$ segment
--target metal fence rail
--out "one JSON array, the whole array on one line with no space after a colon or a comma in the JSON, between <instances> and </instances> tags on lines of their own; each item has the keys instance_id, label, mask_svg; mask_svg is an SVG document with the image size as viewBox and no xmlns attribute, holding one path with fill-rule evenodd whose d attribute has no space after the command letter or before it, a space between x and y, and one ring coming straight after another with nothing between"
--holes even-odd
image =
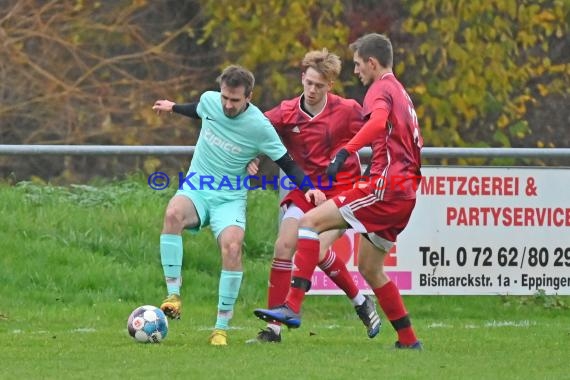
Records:
<instances>
[{"instance_id":1,"label":"metal fence rail","mask_svg":"<svg viewBox=\"0 0 570 380\"><path fill-rule=\"evenodd\" d=\"M0 155L78 155L82 156L131 155L182 155L189 156L194 153L195 146L150 146L98 145L0 145ZM425 147L422 151L423 158L473 158L477 157L490 158L570 158L570 148L451 148ZM365 148L360 151L362 157L369 157L371 152L370 148Z\"/></svg>"}]
</instances>

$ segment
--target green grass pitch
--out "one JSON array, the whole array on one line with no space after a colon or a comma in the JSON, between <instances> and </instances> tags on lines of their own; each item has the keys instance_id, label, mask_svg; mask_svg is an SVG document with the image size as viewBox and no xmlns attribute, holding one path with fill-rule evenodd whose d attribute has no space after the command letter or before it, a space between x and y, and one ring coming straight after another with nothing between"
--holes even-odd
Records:
<instances>
[{"instance_id":1,"label":"green grass pitch","mask_svg":"<svg viewBox=\"0 0 570 380\"><path fill-rule=\"evenodd\" d=\"M501 296L406 296L405 301L417 332L425 347L423 352L397 351L392 348L396 335L386 320L379 336L370 340L347 299L341 296L311 296L306 299L301 329L284 331L282 344L260 345L245 344L264 324L253 316L252 309L265 305L267 277L277 225L277 195L269 191L255 191L250 194L248 225L244 255L245 275L229 336L229 347L210 347L207 338L215 321L220 258L210 232L184 236L185 251L182 320L171 322L168 336L162 344L137 344L126 332L126 318L135 307L145 304L159 305L165 291L158 251L158 241L164 208L172 193L151 191L139 177L125 181L95 186L57 187L27 183L14 186L0 184L0 379L119 379L142 378L195 379L427 379L569 379L568 348L570 344L570 297L536 295L525 297Z\"/></svg>"}]
</instances>

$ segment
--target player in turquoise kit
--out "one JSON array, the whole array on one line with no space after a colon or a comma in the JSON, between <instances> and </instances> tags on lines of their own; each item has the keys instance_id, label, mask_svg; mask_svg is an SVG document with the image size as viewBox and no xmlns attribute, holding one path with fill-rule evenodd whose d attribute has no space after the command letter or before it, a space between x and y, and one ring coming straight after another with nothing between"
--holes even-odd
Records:
<instances>
[{"instance_id":1,"label":"player in turquoise kit","mask_svg":"<svg viewBox=\"0 0 570 380\"><path fill-rule=\"evenodd\" d=\"M306 192L308 187L303 188L304 173L292 160L269 121L257 107L250 103L254 81L254 74L239 66L228 66L218 78L220 92L210 91L203 93L198 102L178 105L168 100L157 100L152 109L158 112L173 112L201 119L202 126L190 168L178 191L170 201L166 209L160 243L161 260L167 286L168 296L161 305L161 309L171 318L179 318L181 310L180 288L182 283L181 270L183 254L182 233L184 229L197 230L210 225L221 251L222 267L219 284L219 295L217 320L209 341L213 345L227 345L227 331L241 284L243 273L241 257L245 229L247 185L245 181L247 163L260 154L264 154L276 162L287 175L295 180L296 185ZM315 202L324 201L322 192L315 197Z\"/></svg>"}]
</instances>

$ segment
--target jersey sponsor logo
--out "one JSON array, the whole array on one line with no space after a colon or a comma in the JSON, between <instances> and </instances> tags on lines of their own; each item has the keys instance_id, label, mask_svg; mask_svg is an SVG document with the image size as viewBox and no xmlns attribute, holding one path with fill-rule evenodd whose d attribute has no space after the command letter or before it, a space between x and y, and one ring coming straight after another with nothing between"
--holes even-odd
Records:
<instances>
[{"instance_id":1,"label":"jersey sponsor logo","mask_svg":"<svg viewBox=\"0 0 570 380\"><path fill-rule=\"evenodd\" d=\"M212 131L209 129L204 129L204 137L207 142L211 145L217 146L226 151L235 154L239 154L242 150L240 147L227 140L224 139L218 136Z\"/></svg>"},{"instance_id":2,"label":"jersey sponsor logo","mask_svg":"<svg viewBox=\"0 0 570 380\"><path fill-rule=\"evenodd\" d=\"M298 126L296 126L292 128L292 132L295 133L300 133L300 130Z\"/></svg>"},{"instance_id":3,"label":"jersey sponsor logo","mask_svg":"<svg viewBox=\"0 0 570 380\"><path fill-rule=\"evenodd\" d=\"M213 117L207 116L204 118L209 121L215 121L215 119L211 118Z\"/></svg>"},{"instance_id":4,"label":"jersey sponsor logo","mask_svg":"<svg viewBox=\"0 0 570 380\"><path fill-rule=\"evenodd\" d=\"M344 202L346 198L345 196L339 196L338 198L342 204L343 202L344 204Z\"/></svg>"}]
</instances>

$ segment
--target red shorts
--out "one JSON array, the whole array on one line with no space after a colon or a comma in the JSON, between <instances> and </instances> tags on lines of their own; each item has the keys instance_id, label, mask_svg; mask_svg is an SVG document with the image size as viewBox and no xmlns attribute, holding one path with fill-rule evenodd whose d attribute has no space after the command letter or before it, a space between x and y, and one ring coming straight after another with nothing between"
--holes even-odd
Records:
<instances>
[{"instance_id":1,"label":"red shorts","mask_svg":"<svg viewBox=\"0 0 570 380\"><path fill-rule=\"evenodd\" d=\"M368 234L372 233L389 242L395 242L398 234L405 228L409 220L415 205L417 199L395 200L379 200L374 194L374 189L369 186L362 188L355 188L342 192L333 199L343 217L350 226L359 233Z\"/></svg>"}]
</instances>

